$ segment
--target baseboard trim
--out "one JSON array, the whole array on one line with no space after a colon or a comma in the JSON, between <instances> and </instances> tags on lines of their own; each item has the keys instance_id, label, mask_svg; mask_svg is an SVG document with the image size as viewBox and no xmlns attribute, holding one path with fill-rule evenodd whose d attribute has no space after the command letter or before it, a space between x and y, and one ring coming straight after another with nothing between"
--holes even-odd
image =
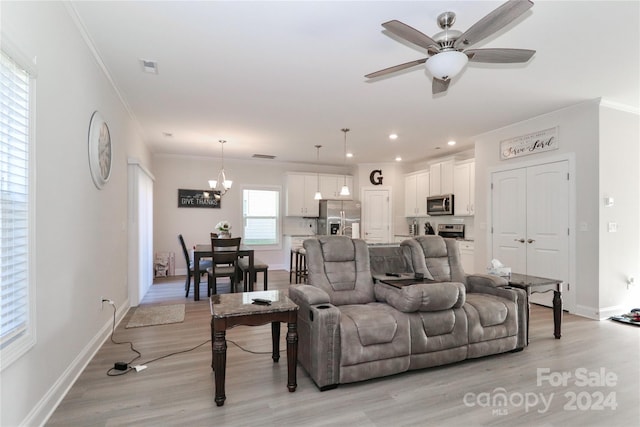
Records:
<instances>
[{"instance_id":1,"label":"baseboard trim","mask_svg":"<svg viewBox=\"0 0 640 427\"><path fill-rule=\"evenodd\" d=\"M109 320L105 323L98 333L83 349L52 386L38 403L29 413L26 418L22 421L21 425L28 426L43 426L48 420L86 367L109 337L111 334L113 321L110 315ZM130 307L130 301L127 299L121 307L116 310L116 326L121 322Z\"/></svg>"},{"instance_id":2,"label":"baseboard trim","mask_svg":"<svg viewBox=\"0 0 640 427\"><path fill-rule=\"evenodd\" d=\"M601 320L598 315L598 311L596 308L587 306L580 305L576 305L576 310L573 314L592 319L597 320Z\"/></svg>"},{"instance_id":3,"label":"baseboard trim","mask_svg":"<svg viewBox=\"0 0 640 427\"><path fill-rule=\"evenodd\" d=\"M604 320L608 319L613 316L618 316L626 312L624 308L623 307L618 305L619 306L605 307L600 309L599 312L599 320Z\"/></svg>"}]
</instances>

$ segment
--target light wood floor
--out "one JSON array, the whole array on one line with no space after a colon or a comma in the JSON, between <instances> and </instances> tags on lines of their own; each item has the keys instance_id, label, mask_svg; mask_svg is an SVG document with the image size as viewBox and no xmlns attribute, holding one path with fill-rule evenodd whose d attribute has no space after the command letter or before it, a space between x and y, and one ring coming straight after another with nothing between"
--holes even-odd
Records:
<instances>
[{"instance_id":1,"label":"light wood floor","mask_svg":"<svg viewBox=\"0 0 640 427\"><path fill-rule=\"evenodd\" d=\"M600 322L565 314L561 340L554 339L551 309L533 305L529 347L518 353L509 353L347 385L325 392L319 392L302 367L298 366L298 389L290 394L286 387L286 352L276 365L270 358L270 326L238 327L227 331L227 338L250 350L268 354L250 354L229 343L227 358L226 404L217 408L213 400L214 378L211 368L211 344L207 343L195 350L150 363L146 370L110 378L105 373L116 361L129 361L134 356L125 345L104 344L48 421L48 426L293 426L447 426L476 425L635 426L640 424L640 328L608 321ZM132 341L142 354L141 362L193 347L210 339L210 312L207 298L198 302L183 297L183 277L153 285L142 304L186 303L185 322L177 324L124 329L133 311L129 311L116 330L115 340ZM286 289L289 285L287 271L269 271L270 289ZM563 373L571 375L564 386L539 377L538 369L546 369L554 380ZM598 382L608 376L609 385L584 384L584 376ZM505 407L493 400L502 394L508 399ZM600 402L605 409L595 409Z\"/></svg>"}]
</instances>

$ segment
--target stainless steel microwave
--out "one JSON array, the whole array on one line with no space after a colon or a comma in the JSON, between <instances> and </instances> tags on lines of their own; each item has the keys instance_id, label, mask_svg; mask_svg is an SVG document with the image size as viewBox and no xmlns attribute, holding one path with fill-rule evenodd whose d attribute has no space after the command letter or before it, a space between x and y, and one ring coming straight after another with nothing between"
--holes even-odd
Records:
<instances>
[{"instance_id":1,"label":"stainless steel microwave","mask_svg":"<svg viewBox=\"0 0 640 427\"><path fill-rule=\"evenodd\" d=\"M447 195L431 196L427 197L427 214L432 216L443 215L454 215L454 194L445 194Z\"/></svg>"}]
</instances>

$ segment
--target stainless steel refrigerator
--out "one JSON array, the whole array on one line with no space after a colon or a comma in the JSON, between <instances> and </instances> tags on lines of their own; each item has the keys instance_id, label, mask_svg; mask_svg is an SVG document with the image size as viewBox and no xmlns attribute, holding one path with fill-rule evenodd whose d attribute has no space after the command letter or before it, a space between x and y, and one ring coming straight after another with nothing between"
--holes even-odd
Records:
<instances>
[{"instance_id":1,"label":"stainless steel refrigerator","mask_svg":"<svg viewBox=\"0 0 640 427\"><path fill-rule=\"evenodd\" d=\"M318 229L317 234L322 235L344 235L355 238L360 238L361 205L360 202L343 200L319 200L319 207Z\"/></svg>"}]
</instances>

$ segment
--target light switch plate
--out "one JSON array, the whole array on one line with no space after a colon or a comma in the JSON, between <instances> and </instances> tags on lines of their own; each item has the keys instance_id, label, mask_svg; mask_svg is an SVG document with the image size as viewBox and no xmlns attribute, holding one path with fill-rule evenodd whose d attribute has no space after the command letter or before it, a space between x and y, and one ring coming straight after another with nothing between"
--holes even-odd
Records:
<instances>
[{"instance_id":1,"label":"light switch plate","mask_svg":"<svg viewBox=\"0 0 640 427\"><path fill-rule=\"evenodd\" d=\"M613 233L613 232L617 232L617 223L613 222L609 222L608 225L608 232Z\"/></svg>"}]
</instances>

